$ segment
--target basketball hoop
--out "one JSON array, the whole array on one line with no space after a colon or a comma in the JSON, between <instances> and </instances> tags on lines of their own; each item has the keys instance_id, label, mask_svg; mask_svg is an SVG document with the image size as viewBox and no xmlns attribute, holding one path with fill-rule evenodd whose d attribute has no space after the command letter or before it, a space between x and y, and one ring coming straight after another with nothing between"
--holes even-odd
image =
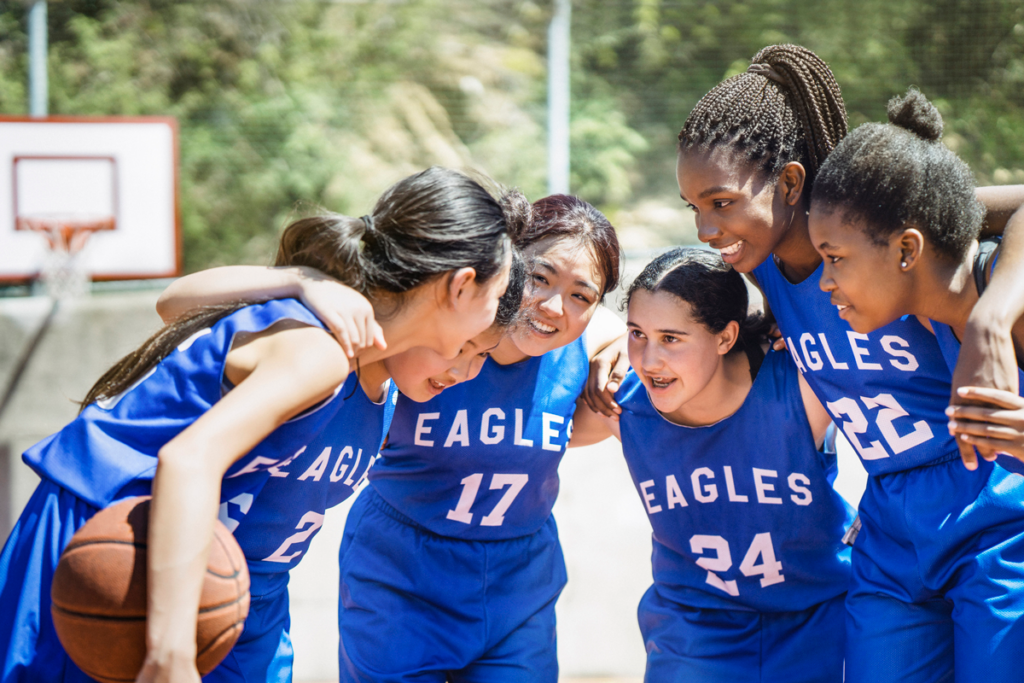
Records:
<instances>
[{"instance_id":1,"label":"basketball hoop","mask_svg":"<svg viewBox=\"0 0 1024 683\"><path fill-rule=\"evenodd\" d=\"M89 291L91 278L80 255L93 232L112 229L114 218L87 219L64 217L19 217L16 229L36 232L46 237L46 254L41 266L39 277L44 285L47 295L56 301L64 301L84 297Z\"/></svg>"}]
</instances>

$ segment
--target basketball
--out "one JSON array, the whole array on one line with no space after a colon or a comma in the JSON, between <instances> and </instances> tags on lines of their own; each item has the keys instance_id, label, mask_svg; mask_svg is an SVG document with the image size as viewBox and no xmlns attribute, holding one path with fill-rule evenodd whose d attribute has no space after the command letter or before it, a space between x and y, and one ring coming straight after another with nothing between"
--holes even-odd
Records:
<instances>
[{"instance_id":1,"label":"basketball","mask_svg":"<svg viewBox=\"0 0 1024 683\"><path fill-rule=\"evenodd\" d=\"M54 576L51 592L53 621L58 637L70 657L85 673L103 683L134 680L142 667L146 652L147 575L147 537L150 503L149 496L123 501L100 511L74 535L62 554ZM249 576L243 552L228 529L217 521L200 601L197 630L197 670L204 675L216 667L231 649L242 631L249 607Z\"/></svg>"}]
</instances>

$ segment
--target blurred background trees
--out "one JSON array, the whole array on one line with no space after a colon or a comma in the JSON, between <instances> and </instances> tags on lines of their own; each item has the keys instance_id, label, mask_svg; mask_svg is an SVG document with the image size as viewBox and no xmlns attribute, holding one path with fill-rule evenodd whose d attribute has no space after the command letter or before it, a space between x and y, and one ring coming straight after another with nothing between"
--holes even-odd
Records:
<instances>
[{"instance_id":1,"label":"blurred background trees","mask_svg":"<svg viewBox=\"0 0 1024 683\"><path fill-rule=\"evenodd\" d=\"M319 206L356 215L368 212L376 195L393 181L433 163L476 169L535 198L545 193L545 54L549 3L517 0L277 0L53 0L49 6L50 113L84 115L173 115L179 119L181 152L180 185L186 267L190 270L223 263L269 261L280 229L290 214ZM970 163L981 183L1024 183L1024 6L1017 0L819 0L814 3L776 0L574 0L573 20L572 190L603 208L615 223L631 231L627 247L687 241L693 235L674 189L674 138L694 103L721 79L746 68L751 56L768 43L797 42L815 51L831 65L843 89L852 123L883 119L887 99L915 84L936 101L947 120L946 142ZM24 2L0 1L0 114L26 113L27 46Z\"/></svg>"}]
</instances>

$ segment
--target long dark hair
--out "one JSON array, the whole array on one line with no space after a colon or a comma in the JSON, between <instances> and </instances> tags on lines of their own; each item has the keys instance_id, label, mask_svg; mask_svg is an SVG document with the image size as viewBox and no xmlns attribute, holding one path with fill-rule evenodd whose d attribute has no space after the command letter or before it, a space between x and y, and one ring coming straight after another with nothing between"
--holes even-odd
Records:
<instances>
[{"instance_id":1,"label":"long dark hair","mask_svg":"<svg viewBox=\"0 0 1024 683\"><path fill-rule=\"evenodd\" d=\"M500 272L511 245L503 207L478 183L460 172L433 166L392 186L379 198L371 214L360 219L331 213L300 219L284 228L275 264L279 266L308 266L318 269L366 295L389 297L395 301L390 313L400 309L403 293L442 275L467 266L475 269L477 283L484 284ZM247 304L237 303L204 307L169 324L115 364L95 383L81 403L83 407L97 400L117 396L133 384L184 340Z\"/></svg>"},{"instance_id":2,"label":"long dark hair","mask_svg":"<svg viewBox=\"0 0 1024 683\"><path fill-rule=\"evenodd\" d=\"M717 146L730 146L744 153L749 161L757 163L763 172L775 177L788 162L799 161L806 170L806 189L811 190L818 168L848 131L846 111L839 86L826 63L808 49L794 45L772 45L755 54L749 69L718 84L701 99L690 114L678 136L680 152L695 149L707 150Z\"/></svg>"},{"instance_id":3,"label":"long dark hair","mask_svg":"<svg viewBox=\"0 0 1024 683\"><path fill-rule=\"evenodd\" d=\"M636 291L666 292L690 304L695 320L713 334L721 332L731 320L739 323L739 335L730 352L741 351L747 353L752 378L756 376L764 357L762 345L767 342L770 325L761 314L749 314L748 290L742 276L725 263L719 254L697 248L680 248L670 250L651 261L629 287L624 304L626 307Z\"/></svg>"},{"instance_id":4,"label":"long dark hair","mask_svg":"<svg viewBox=\"0 0 1024 683\"><path fill-rule=\"evenodd\" d=\"M619 285L621 251L615 230L604 214L590 204L574 196L559 194L550 195L531 204L521 192L511 189L502 195L501 202L508 219L510 234L515 245L521 249L547 238L557 238L573 240L591 250L603 279L601 297Z\"/></svg>"}]
</instances>

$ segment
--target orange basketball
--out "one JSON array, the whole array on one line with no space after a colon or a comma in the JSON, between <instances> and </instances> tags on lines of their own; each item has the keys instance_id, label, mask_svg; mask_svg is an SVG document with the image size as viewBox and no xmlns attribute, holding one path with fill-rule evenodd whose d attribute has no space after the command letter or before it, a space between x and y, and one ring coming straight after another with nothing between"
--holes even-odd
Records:
<instances>
[{"instance_id":1,"label":"orange basketball","mask_svg":"<svg viewBox=\"0 0 1024 683\"><path fill-rule=\"evenodd\" d=\"M133 681L142 667L146 652L145 641L147 602L147 536L150 498L140 497L120 502L100 511L75 534L63 552L55 572L51 591L53 620L58 637L71 659L88 675L105 683ZM197 634L197 668L202 675L214 669L229 652L241 633L249 607L249 576L243 552L228 529L217 521L199 607Z\"/></svg>"}]
</instances>

